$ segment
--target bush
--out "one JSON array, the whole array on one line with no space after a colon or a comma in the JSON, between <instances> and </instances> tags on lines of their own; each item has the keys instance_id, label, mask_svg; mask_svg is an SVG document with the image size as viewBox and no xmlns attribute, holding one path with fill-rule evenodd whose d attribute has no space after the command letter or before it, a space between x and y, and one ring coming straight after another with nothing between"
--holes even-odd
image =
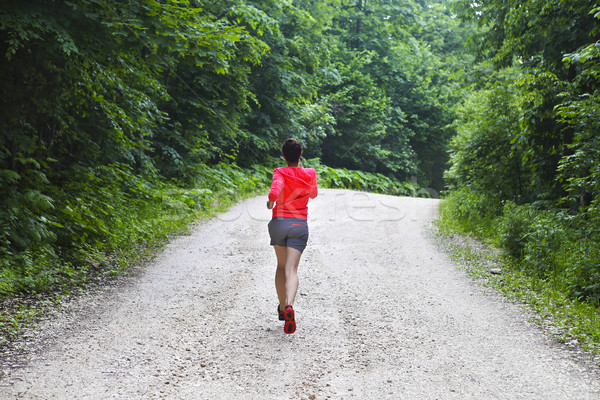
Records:
<instances>
[{"instance_id":1,"label":"bush","mask_svg":"<svg viewBox=\"0 0 600 400\"><path fill-rule=\"evenodd\" d=\"M458 107L458 118L453 124L458 134L450 141L450 167L444 175L448 187L452 190L466 188L472 192L479 192L482 197L492 197L501 200L518 200L525 196L528 177L522 166L523 153L515 144L521 128L519 122L521 112L518 105L516 94L511 84L497 86L492 90L485 90L475 93L462 105Z\"/></svg>"},{"instance_id":2,"label":"bush","mask_svg":"<svg viewBox=\"0 0 600 400\"><path fill-rule=\"evenodd\" d=\"M566 286L570 295L580 300L585 300L596 305L600 305L600 251L596 242L587 238L579 238L575 241L572 240L563 246L565 258L568 262L565 269Z\"/></svg>"},{"instance_id":3,"label":"bush","mask_svg":"<svg viewBox=\"0 0 600 400\"><path fill-rule=\"evenodd\" d=\"M441 226L452 226L457 231L498 244L507 258L507 264L539 282L547 282L549 286L573 298L595 304L600 303L600 255L598 225L598 217L595 209L590 209L590 213L571 215L560 209L541 210L530 204L518 205L509 201L499 210L498 202L488 196L464 188L452 192L441 205Z\"/></svg>"},{"instance_id":4,"label":"bush","mask_svg":"<svg viewBox=\"0 0 600 400\"><path fill-rule=\"evenodd\" d=\"M523 258L527 239L530 232L530 228L534 217L534 213L533 208L529 205L522 205L518 206L513 202L507 202L504 207L503 212L503 216L500 220L499 231L499 244L508 256L520 261Z\"/></svg>"},{"instance_id":5,"label":"bush","mask_svg":"<svg viewBox=\"0 0 600 400\"><path fill-rule=\"evenodd\" d=\"M480 238L485 238L490 239L495 237L497 229L495 221L502 214L502 210L497 201L480 192L472 191L468 188L462 188L451 193L444 201L441 208L442 218L446 218L454 222L459 231Z\"/></svg>"},{"instance_id":6,"label":"bush","mask_svg":"<svg viewBox=\"0 0 600 400\"><path fill-rule=\"evenodd\" d=\"M559 218L547 211L541 211L536 215L532 224L531 224L524 250L524 254L521 265L522 269L526 270L529 275L544 279L551 278L557 285L561 280L561 276L563 272L560 257L558 257L562 244L568 242L569 238L565 229Z\"/></svg>"},{"instance_id":7,"label":"bush","mask_svg":"<svg viewBox=\"0 0 600 400\"><path fill-rule=\"evenodd\" d=\"M146 244L162 241L194 220L221 210L242 197L267 189L271 173L265 167L254 167L245 171L234 165L201 166L197 178L197 186L183 188L174 182L166 182L155 176L145 176L134 173L130 167L121 164L74 168L66 172L61 185L48 185L47 192L52 200L52 206L37 211L39 215L29 215L32 227L36 221L48 221L35 241L27 237L27 244L21 245L16 238L25 237L6 233L0 237L0 299L21 294L31 295L55 290L59 292L68 291L95 276L110 274L126 268L127 264L140 258L153 247ZM22 212L19 219L12 219L15 232L27 222ZM6 212L0 215L0 219L8 217Z\"/></svg>"},{"instance_id":8,"label":"bush","mask_svg":"<svg viewBox=\"0 0 600 400\"><path fill-rule=\"evenodd\" d=\"M367 191L375 193L379 193L402 196L408 196L431 197L429 192L422 188L420 188L416 182L402 182L394 180L382 174L351 170L343 168L335 169L327 166L321 165L318 159L306 160L305 167L315 167L317 173L319 186L326 188L336 188Z\"/></svg>"}]
</instances>

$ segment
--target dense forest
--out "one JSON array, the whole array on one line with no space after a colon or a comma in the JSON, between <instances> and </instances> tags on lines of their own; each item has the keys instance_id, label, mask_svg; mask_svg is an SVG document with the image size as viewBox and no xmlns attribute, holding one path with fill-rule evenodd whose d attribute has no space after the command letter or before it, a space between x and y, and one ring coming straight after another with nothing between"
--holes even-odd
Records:
<instances>
[{"instance_id":1,"label":"dense forest","mask_svg":"<svg viewBox=\"0 0 600 400\"><path fill-rule=\"evenodd\" d=\"M318 167L321 185L403 194L431 194L442 189L448 142L453 135L454 105L459 102L474 59L463 45L469 34L441 1L256 0L214 1L37 0L24 2L3 2L0 13L0 81L0 188L3 206L0 215L0 296L42 292L83 280L124 263L123 255L137 251L137 246L196 218L198 213L267 186L273 167L281 163L279 146L286 137L297 137L305 144L305 165Z\"/></svg>"},{"instance_id":2,"label":"dense forest","mask_svg":"<svg viewBox=\"0 0 600 400\"><path fill-rule=\"evenodd\" d=\"M477 68L487 79L479 79L472 92L458 108L453 125L458 133L450 142L451 165L446 174L446 183L452 192L444 208L465 230L499 245L515 268L551 290L557 290L577 299L598 305L600 298L600 45L600 10L598 3L590 0L514 1L462 1L453 2L458 16L479 26L480 34L470 39L477 58Z\"/></svg>"},{"instance_id":3,"label":"dense forest","mask_svg":"<svg viewBox=\"0 0 600 400\"><path fill-rule=\"evenodd\" d=\"M464 231L498 244L516 268L581 300L596 304L600 299L600 91L600 10L593 1L437 0L37 0L14 2L0 1L0 189L2 196L0 243L0 298L69 289L88 278L122 269L141 248L199 217L268 186L272 168L280 163L279 146L285 137L298 137L305 145L305 165L318 168L321 185L400 194L447 194L442 213Z\"/></svg>"}]
</instances>

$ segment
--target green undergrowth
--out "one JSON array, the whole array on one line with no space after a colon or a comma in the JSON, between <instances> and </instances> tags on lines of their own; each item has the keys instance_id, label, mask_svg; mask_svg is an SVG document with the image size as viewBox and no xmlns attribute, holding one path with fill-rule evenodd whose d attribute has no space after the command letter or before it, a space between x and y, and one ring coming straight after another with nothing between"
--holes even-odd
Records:
<instances>
[{"instance_id":1,"label":"green undergrowth","mask_svg":"<svg viewBox=\"0 0 600 400\"><path fill-rule=\"evenodd\" d=\"M596 363L600 363L600 312L597 299L596 284L593 277L593 263L599 261L590 258L593 250L584 248L590 243L573 243L581 239L567 223L555 223L563 217L535 210L528 206L518 207L510 204L504 207L501 214L494 217L477 212L477 203L470 211L470 217L460 210L467 210L465 203L474 199L450 197L441 204L440 218L437 222L438 232L454 261L463 266L471 277L483 285L493 288L511 300L533 311L534 320L562 343L583 348L596 356ZM578 265L587 265L592 271L578 271ZM592 277L582 284L585 274ZM569 268L564 265L568 262L572 263ZM491 273L495 268L501 273Z\"/></svg>"},{"instance_id":2,"label":"green undergrowth","mask_svg":"<svg viewBox=\"0 0 600 400\"><path fill-rule=\"evenodd\" d=\"M87 292L93 287L128 272L131 267L151 258L175 235L185 234L192 222L209 218L224 211L241 199L268 192L274 166L256 166L244 169L228 164L198 167L194 180L185 185L154 176L135 174L128 166L112 164L107 166L72 170L67 178L59 185L46 185L45 190L15 198L15 205L10 209L13 215L3 216L11 221L12 229L5 230L0 238L0 347L16 339L21 329L32 323L48 304L58 305L67 297ZM323 188L342 188L400 195L421 194L415 183L400 183L382 175L326 167L314 159L305 162L305 166L317 168L319 186Z\"/></svg>"},{"instance_id":3,"label":"green undergrowth","mask_svg":"<svg viewBox=\"0 0 600 400\"><path fill-rule=\"evenodd\" d=\"M22 328L32 323L48 304L58 305L67 297L85 292L95 285L101 285L114 277L127 273L131 267L151 258L175 235L185 234L193 221L209 218L225 210L239 200L265 191L269 184L263 168L257 167L244 170L234 166L222 164L200 168L196 182L186 187L154 177L134 175L127 167L111 165L105 168L92 168L79 171L60 187L51 187L45 192L47 206L15 209L29 226L19 226L13 231L5 231L0 247L0 346L5 345L17 338ZM38 216L24 215L25 211L37 212ZM38 234L28 234L23 228Z\"/></svg>"},{"instance_id":4,"label":"green undergrowth","mask_svg":"<svg viewBox=\"0 0 600 400\"><path fill-rule=\"evenodd\" d=\"M425 197L431 197L431 193L423 187L414 179L407 181L396 180L382 174L366 172L357 170L350 170L343 168L333 168L321 164L319 158L304 160L304 167L315 168L317 173L319 186L325 188L337 188L400 196Z\"/></svg>"}]
</instances>

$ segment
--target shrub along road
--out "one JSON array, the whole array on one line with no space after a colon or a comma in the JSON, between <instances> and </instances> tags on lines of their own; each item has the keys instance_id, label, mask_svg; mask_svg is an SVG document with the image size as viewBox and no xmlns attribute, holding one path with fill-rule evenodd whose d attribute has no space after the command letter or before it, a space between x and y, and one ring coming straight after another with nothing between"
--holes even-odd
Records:
<instances>
[{"instance_id":1,"label":"shrub along road","mask_svg":"<svg viewBox=\"0 0 600 400\"><path fill-rule=\"evenodd\" d=\"M530 324L522 310L475 285L450 261L429 236L430 224L438 205L438 200L394 197L346 191L322 190L309 211L311 238L300 265L300 290L296 305L298 329L294 335L285 335L277 318L274 285L274 253L268 244L266 225L270 216L263 196L241 202L226 213L193 227L191 235L175 239L159 257L122 283L81 299L43 325L23 367L4 369L0 385L1 399L124 398L212 399L219 398L345 399L352 398L451 399L600 399L599 369L578 359Z\"/></svg>"}]
</instances>

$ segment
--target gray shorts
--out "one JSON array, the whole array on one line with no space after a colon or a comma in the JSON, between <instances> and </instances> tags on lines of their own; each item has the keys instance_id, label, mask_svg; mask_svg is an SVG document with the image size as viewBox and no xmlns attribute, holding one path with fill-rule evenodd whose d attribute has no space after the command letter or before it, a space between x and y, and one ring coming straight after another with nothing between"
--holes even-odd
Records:
<instances>
[{"instance_id":1,"label":"gray shorts","mask_svg":"<svg viewBox=\"0 0 600 400\"><path fill-rule=\"evenodd\" d=\"M269 234L271 238L270 244L295 248L301 252L306 248L309 235L307 221L303 219L284 217L275 217L269 222L268 226Z\"/></svg>"}]
</instances>

